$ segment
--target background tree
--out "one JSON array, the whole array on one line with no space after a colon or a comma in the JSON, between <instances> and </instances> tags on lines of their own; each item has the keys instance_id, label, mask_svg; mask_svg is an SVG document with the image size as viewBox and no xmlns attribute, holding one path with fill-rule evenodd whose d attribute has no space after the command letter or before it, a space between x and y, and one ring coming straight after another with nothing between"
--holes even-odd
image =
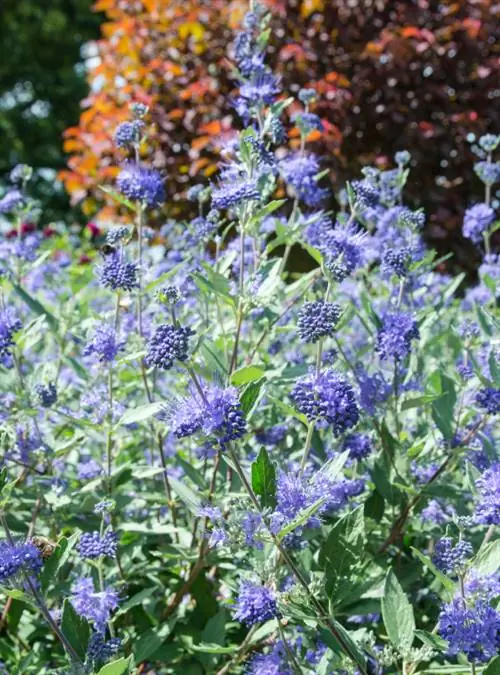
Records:
<instances>
[{"instance_id":1,"label":"background tree","mask_svg":"<svg viewBox=\"0 0 500 675\"><path fill-rule=\"evenodd\" d=\"M471 257L458 233L465 204L464 185L471 199L479 197L482 185L474 175L468 135L498 130L499 105L498 88L498 21L491 0L451 2L375 0L327 2L323 0L266 0L275 15L276 29L273 46L273 65L282 75L285 94L305 85L314 87L320 95L316 110L323 119L324 131L317 135L317 147L336 187L357 175L361 167L369 162L385 168L396 151L406 148L412 153L413 180L408 197L416 206L418 195L425 195L425 207L434 214L426 232L438 248L454 250L460 263L467 265ZM97 48L102 60L90 73L91 94L85 101L79 125L66 131L66 150L72 155L63 178L74 202L82 202L89 216L106 203L97 186L113 177L125 156L112 145L113 128L127 116L128 103L136 99L149 104L156 131L142 152L167 173L170 198L163 217L186 209L185 189L191 182L212 176L221 146L235 123L227 96L231 91L225 55L231 27L238 23L247 3L242 0L205 2L198 0L175 3L170 0L99 0L94 7L108 16ZM296 130L291 129L289 143L297 143ZM115 82L123 84L116 92Z\"/></svg>"},{"instance_id":2,"label":"background tree","mask_svg":"<svg viewBox=\"0 0 500 675\"><path fill-rule=\"evenodd\" d=\"M20 162L29 164L38 170L33 185L36 196L42 199L46 219L67 217L68 199L63 189L54 185L54 174L65 166L65 159L62 148L62 131L79 119L79 101L87 95L87 88L81 50L83 44L99 35L100 16L92 11L90 0L52 0L48 3L31 0L3 0L0 4L0 179L5 176L13 165Z\"/></svg>"}]
</instances>

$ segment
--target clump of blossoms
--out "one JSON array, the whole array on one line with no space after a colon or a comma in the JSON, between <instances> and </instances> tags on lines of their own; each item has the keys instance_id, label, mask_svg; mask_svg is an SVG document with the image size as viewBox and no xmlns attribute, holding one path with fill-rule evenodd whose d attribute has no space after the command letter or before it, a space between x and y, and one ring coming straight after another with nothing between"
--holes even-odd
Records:
<instances>
[{"instance_id":1,"label":"clump of blossoms","mask_svg":"<svg viewBox=\"0 0 500 675\"><path fill-rule=\"evenodd\" d=\"M425 246L424 226L434 216L406 203L406 182L414 180L412 156L402 149L385 168L367 166L344 187L332 184L310 142L330 127L321 117L323 84L298 90L294 101L266 61L271 18L265 7L253 2L229 50L236 84L231 101L242 131L225 134L219 174L185 191L194 215L188 221L175 217L179 199L148 141L151 118L142 99L122 108L123 120L109 135L121 154L115 185L102 188L120 207L120 223L93 221L79 238L71 226L48 224L30 195L30 167L15 166L0 197L0 611L0 660L7 672L133 673L137 671L254 674L337 673L355 675L493 670L500 648L498 555L500 515L500 458L498 453L499 367L497 306L498 256L496 249L498 137L487 133L472 146L484 192L475 204L464 194L464 231L481 261L475 286L444 273L442 260ZM310 272L298 274L292 261L301 256Z\"/></svg>"}]
</instances>

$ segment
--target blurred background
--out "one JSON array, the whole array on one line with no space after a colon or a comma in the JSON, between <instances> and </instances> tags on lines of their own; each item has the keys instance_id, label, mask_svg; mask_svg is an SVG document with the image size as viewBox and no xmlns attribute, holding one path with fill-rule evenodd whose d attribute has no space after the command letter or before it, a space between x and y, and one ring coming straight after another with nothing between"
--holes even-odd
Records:
<instances>
[{"instance_id":1,"label":"blurred background","mask_svg":"<svg viewBox=\"0 0 500 675\"><path fill-rule=\"evenodd\" d=\"M124 157L113 145L113 130L128 116L128 104L138 100L149 105L152 127L143 155L166 173L169 199L164 211L156 216L160 224L170 217L191 217L190 206L184 196L189 185L210 182L216 172L220 150L238 124L229 102L234 89L227 48L248 4L237 0L0 0L0 188L10 168L20 161L36 168L34 190L44 206L44 223L60 220L85 223L91 220L121 218L98 186L112 182ZM460 234L463 211L471 203L482 199L482 185L473 172L475 139L482 134L500 132L500 2L492 0L264 0L273 14L272 66L281 74L285 94L296 94L301 87L313 87L319 94L314 110L322 118L324 130L311 136L312 147L320 156L335 191L369 164L384 168L392 166L394 153L405 148L413 155L407 193L410 206L424 206L429 216L426 235L440 252L453 251L453 264L473 271L476 253ZM291 148L299 142L292 131L286 142Z\"/></svg>"}]
</instances>

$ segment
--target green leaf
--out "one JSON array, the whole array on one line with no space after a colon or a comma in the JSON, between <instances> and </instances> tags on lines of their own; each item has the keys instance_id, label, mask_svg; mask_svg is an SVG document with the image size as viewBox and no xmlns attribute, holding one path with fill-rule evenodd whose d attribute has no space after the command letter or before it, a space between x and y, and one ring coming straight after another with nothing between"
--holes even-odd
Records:
<instances>
[{"instance_id":1,"label":"green leaf","mask_svg":"<svg viewBox=\"0 0 500 675\"><path fill-rule=\"evenodd\" d=\"M265 371L257 366L245 366L235 371L231 377L231 383L236 386L240 386L260 379L264 376Z\"/></svg>"},{"instance_id":2,"label":"green leaf","mask_svg":"<svg viewBox=\"0 0 500 675\"><path fill-rule=\"evenodd\" d=\"M380 522L383 516L385 508L385 501L382 495L375 489L370 496L366 501L364 507L364 513L365 517L369 517L377 522Z\"/></svg>"},{"instance_id":3,"label":"green leaf","mask_svg":"<svg viewBox=\"0 0 500 675\"><path fill-rule=\"evenodd\" d=\"M55 316L48 311L38 300L33 297L22 288L16 284L13 284L14 290L33 312L39 316L44 316L46 319L50 327L54 331L58 331L59 323Z\"/></svg>"},{"instance_id":4,"label":"green leaf","mask_svg":"<svg viewBox=\"0 0 500 675\"><path fill-rule=\"evenodd\" d=\"M240 395L240 404L244 415L248 419L252 416L264 394L264 385L266 381L265 377L249 383Z\"/></svg>"},{"instance_id":5,"label":"green leaf","mask_svg":"<svg viewBox=\"0 0 500 675\"><path fill-rule=\"evenodd\" d=\"M319 563L325 570L325 579L328 595L332 596L338 588L349 580L352 570L362 562L365 543L364 507L360 506L339 519L333 526L320 550Z\"/></svg>"},{"instance_id":6,"label":"green leaf","mask_svg":"<svg viewBox=\"0 0 500 675\"><path fill-rule=\"evenodd\" d=\"M135 643L133 651L136 662L139 663L144 661L154 654L154 653L164 642L167 638L171 630L170 624L164 624L159 628L153 627L141 634Z\"/></svg>"},{"instance_id":7,"label":"green leaf","mask_svg":"<svg viewBox=\"0 0 500 675\"><path fill-rule=\"evenodd\" d=\"M478 576L487 576L497 572L500 564L500 539L488 543L483 547L481 547L474 559L473 563L473 567Z\"/></svg>"},{"instance_id":8,"label":"green leaf","mask_svg":"<svg viewBox=\"0 0 500 675\"><path fill-rule=\"evenodd\" d=\"M497 656L491 660L483 672L482 675L500 675L500 656Z\"/></svg>"},{"instance_id":9,"label":"green leaf","mask_svg":"<svg viewBox=\"0 0 500 675\"><path fill-rule=\"evenodd\" d=\"M454 408L457 398L454 381L437 370L431 377L431 383L440 397L432 402L432 416L434 421L445 439L451 439L454 434Z\"/></svg>"},{"instance_id":10,"label":"green leaf","mask_svg":"<svg viewBox=\"0 0 500 675\"><path fill-rule=\"evenodd\" d=\"M78 614L73 607L68 598L65 598L63 605L61 624L61 629L63 634L80 658L84 661L90 634L90 628L87 620Z\"/></svg>"},{"instance_id":11,"label":"green leaf","mask_svg":"<svg viewBox=\"0 0 500 675\"><path fill-rule=\"evenodd\" d=\"M334 619L330 618L330 623L341 639L344 644L348 646L352 655L356 657L358 663L364 666L366 663L366 657L348 631L339 623ZM343 655L344 651L338 641L330 631L322 628L319 632L321 640L331 648L335 653Z\"/></svg>"},{"instance_id":12,"label":"green leaf","mask_svg":"<svg viewBox=\"0 0 500 675\"><path fill-rule=\"evenodd\" d=\"M401 406L401 410L406 410L421 407L436 400L440 395L424 395L415 398L404 400Z\"/></svg>"},{"instance_id":13,"label":"green leaf","mask_svg":"<svg viewBox=\"0 0 500 675\"><path fill-rule=\"evenodd\" d=\"M413 609L406 596L397 578L392 570L389 570L386 577L384 587L384 591L381 603L383 620L390 640L393 645L403 653L407 652L411 647L414 639L415 631L415 622Z\"/></svg>"},{"instance_id":14,"label":"green leaf","mask_svg":"<svg viewBox=\"0 0 500 675\"><path fill-rule=\"evenodd\" d=\"M120 419L117 424L121 426L139 422L150 418L158 413L163 409L165 404L161 400L156 402L150 403L127 410Z\"/></svg>"},{"instance_id":15,"label":"green leaf","mask_svg":"<svg viewBox=\"0 0 500 675\"><path fill-rule=\"evenodd\" d=\"M124 675L130 672L132 657L122 658L112 662L104 666L98 671L98 675Z\"/></svg>"},{"instance_id":16,"label":"green leaf","mask_svg":"<svg viewBox=\"0 0 500 675\"><path fill-rule=\"evenodd\" d=\"M305 509L301 510L297 516L293 520L280 530L277 536L280 541L289 534L306 523L317 511L325 502L325 497L322 497Z\"/></svg>"},{"instance_id":17,"label":"green leaf","mask_svg":"<svg viewBox=\"0 0 500 675\"><path fill-rule=\"evenodd\" d=\"M108 187L99 185L98 188L106 194L112 197L112 199L120 204L125 206L134 212L137 212L138 208L136 204L126 198L114 190Z\"/></svg>"},{"instance_id":18,"label":"green leaf","mask_svg":"<svg viewBox=\"0 0 500 675\"><path fill-rule=\"evenodd\" d=\"M278 209L284 204L286 203L286 200L275 200L270 202L262 208L260 209L253 215L248 224L249 227L259 224L263 219Z\"/></svg>"},{"instance_id":19,"label":"green leaf","mask_svg":"<svg viewBox=\"0 0 500 675\"><path fill-rule=\"evenodd\" d=\"M215 654L229 654L234 653L237 649L237 647L224 647L215 643L208 643L202 642L197 645L192 645L191 648L195 651L206 653Z\"/></svg>"},{"instance_id":20,"label":"green leaf","mask_svg":"<svg viewBox=\"0 0 500 675\"><path fill-rule=\"evenodd\" d=\"M276 474L275 469L269 458L267 451L262 447L256 460L252 463L251 472L252 487L255 494L259 497L262 508L268 507L273 508L276 504Z\"/></svg>"},{"instance_id":21,"label":"green leaf","mask_svg":"<svg viewBox=\"0 0 500 675\"><path fill-rule=\"evenodd\" d=\"M172 488L181 500L193 514L197 516L201 506L201 500L192 489L179 480L169 476L169 480Z\"/></svg>"},{"instance_id":22,"label":"green leaf","mask_svg":"<svg viewBox=\"0 0 500 675\"><path fill-rule=\"evenodd\" d=\"M226 625L227 613L225 609L223 609L209 619L201 635L201 644L217 646L224 646L226 635Z\"/></svg>"},{"instance_id":23,"label":"green leaf","mask_svg":"<svg viewBox=\"0 0 500 675\"><path fill-rule=\"evenodd\" d=\"M415 632L416 637L424 644L440 652L448 650L448 643L437 635L426 631L417 629Z\"/></svg>"},{"instance_id":24,"label":"green leaf","mask_svg":"<svg viewBox=\"0 0 500 675\"><path fill-rule=\"evenodd\" d=\"M161 593L161 589L153 586L143 589L134 595L121 605L118 611L113 615L113 619L125 613L134 607L138 605L142 605L143 602L150 597L156 592Z\"/></svg>"}]
</instances>

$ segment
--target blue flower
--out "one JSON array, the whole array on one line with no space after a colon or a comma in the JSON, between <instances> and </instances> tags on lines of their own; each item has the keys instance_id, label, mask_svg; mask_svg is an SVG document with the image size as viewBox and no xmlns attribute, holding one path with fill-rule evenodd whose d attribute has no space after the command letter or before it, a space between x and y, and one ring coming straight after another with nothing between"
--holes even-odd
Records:
<instances>
[{"instance_id":1,"label":"blue flower","mask_svg":"<svg viewBox=\"0 0 500 675\"><path fill-rule=\"evenodd\" d=\"M128 164L121 172L117 179L117 187L128 199L141 202L151 209L160 206L165 200L165 190L163 177L154 169L134 164Z\"/></svg>"},{"instance_id":2,"label":"blue flower","mask_svg":"<svg viewBox=\"0 0 500 675\"><path fill-rule=\"evenodd\" d=\"M378 331L376 345L376 350L380 355L382 359L394 358L401 360L408 356L411 350L411 341L419 338L419 333L416 321L410 314L403 312L393 312L385 315L382 326Z\"/></svg>"},{"instance_id":3,"label":"blue flower","mask_svg":"<svg viewBox=\"0 0 500 675\"><path fill-rule=\"evenodd\" d=\"M473 206L465 211L463 226L463 236L472 240L475 244L479 244L483 242L483 235L487 232L489 225L493 222L495 215L493 209L486 204L482 203Z\"/></svg>"},{"instance_id":4,"label":"blue flower","mask_svg":"<svg viewBox=\"0 0 500 675\"><path fill-rule=\"evenodd\" d=\"M24 205L25 201L24 197L21 191L17 189L12 189L6 193L2 199L0 199L0 213L6 214L10 213L20 207Z\"/></svg>"},{"instance_id":5,"label":"blue flower","mask_svg":"<svg viewBox=\"0 0 500 675\"><path fill-rule=\"evenodd\" d=\"M118 607L119 603L119 595L112 587L106 587L100 591L95 590L94 583L91 578L79 578L72 587L72 592L70 600L76 611L82 616L88 620L93 621L97 631L101 633L105 632L107 623L111 616L112 611Z\"/></svg>"},{"instance_id":6,"label":"blue flower","mask_svg":"<svg viewBox=\"0 0 500 675\"><path fill-rule=\"evenodd\" d=\"M42 567L42 559L39 550L30 542L12 545L5 541L0 543L0 583L4 583L22 572L31 573L38 573Z\"/></svg>"},{"instance_id":7,"label":"blue flower","mask_svg":"<svg viewBox=\"0 0 500 675\"><path fill-rule=\"evenodd\" d=\"M330 370L316 374L310 374L296 382L291 396L298 410L305 415L309 421L323 421L332 425L334 434L339 435L355 425L359 418L359 412L353 388L346 379Z\"/></svg>"},{"instance_id":8,"label":"blue flower","mask_svg":"<svg viewBox=\"0 0 500 675\"><path fill-rule=\"evenodd\" d=\"M411 250L407 247L404 247L400 249L389 248L385 250L382 260L382 269L390 274L393 273L402 278L407 276L408 272L408 268L412 260Z\"/></svg>"},{"instance_id":9,"label":"blue flower","mask_svg":"<svg viewBox=\"0 0 500 675\"><path fill-rule=\"evenodd\" d=\"M260 192L258 188L257 181L254 177L250 178L246 176L239 166L231 163L222 170L220 183L217 187L212 189L212 207L216 209L220 209L224 210L235 207L242 202L252 200L260 200Z\"/></svg>"},{"instance_id":10,"label":"blue flower","mask_svg":"<svg viewBox=\"0 0 500 675\"><path fill-rule=\"evenodd\" d=\"M43 407L48 408L55 404L57 401L57 390L56 386L54 382L50 382L47 384L40 384L35 385L34 390L37 397L40 403Z\"/></svg>"},{"instance_id":11,"label":"blue flower","mask_svg":"<svg viewBox=\"0 0 500 675\"><path fill-rule=\"evenodd\" d=\"M444 605L439 616L438 631L439 635L449 643L449 653L454 654L464 653L471 662L485 663L498 654L500 647L500 615L486 600L480 599L472 606L468 606L462 598L455 598L450 604Z\"/></svg>"},{"instance_id":12,"label":"blue flower","mask_svg":"<svg viewBox=\"0 0 500 675\"><path fill-rule=\"evenodd\" d=\"M132 121L127 121L122 123L116 128L114 136L114 141L117 147L126 148L139 142L142 131L145 125L143 121L139 120L134 120Z\"/></svg>"},{"instance_id":13,"label":"blue flower","mask_svg":"<svg viewBox=\"0 0 500 675\"><path fill-rule=\"evenodd\" d=\"M119 340L113 327L107 324L102 324L97 326L91 339L82 352L84 356L93 356L101 363L113 361L119 352L124 348L125 340Z\"/></svg>"},{"instance_id":14,"label":"blue flower","mask_svg":"<svg viewBox=\"0 0 500 675\"><path fill-rule=\"evenodd\" d=\"M443 537L436 542L432 560L435 566L440 570L446 574L454 574L461 570L465 565L467 560L473 555L473 548L471 544L465 540L461 540L454 545L451 537Z\"/></svg>"},{"instance_id":15,"label":"blue flower","mask_svg":"<svg viewBox=\"0 0 500 675\"><path fill-rule=\"evenodd\" d=\"M324 337L333 336L335 327L339 320L341 315L341 307L337 304L321 300L307 303L301 308L298 317L298 332L302 341L308 343L315 343Z\"/></svg>"},{"instance_id":16,"label":"blue flower","mask_svg":"<svg viewBox=\"0 0 500 675\"><path fill-rule=\"evenodd\" d=\"M120 649L122 644L120 638L112 638L106 641L103 634L98 632L93 632L88 643L86 656L88 661L96 665L102 665L111 659Z\"/></svg>"},{"instance_id":17,"label":"blue flower","mask_svg":"<svg viewBox=\"0 0 500 675\"><path fill-rule=\"evenodd\" d=\"M11 367L12 363L12 348L15 344L14 335L21 329L22 325L21 321L17 318L13 309L8 307L1 311L0 312L0 364L6 367Z\"/></svg>"},{"instance_id":18,"label":"blue flower","mask_svg":"<svg viewBox=\"0 0 500 675\"><path fill-rule=\"evenodd\" d=\"M85 559L96 559L104 556L115 557L118 545L118 537L114 531L109 530L102 536L96 531L83 533L80 537L78 545L78 551L80 556Z\"/></svg>"},{"instance_id":19,"label":"blue flower","mask_svg":"<svg viewBox=\"0 0 500 675\"><path fill-rule=\"evenodd\" d=\"M122 252L115 252L106 256L104 263L98 270L101 284L105 287L114 290L121 290L130 291L139 286L137 277L138 267L136 263L126 261Z\"/></svg>"},{"instance_id":20,"label":"blue flower","mask_svg":"<svg viewBox=\"0 0 500 675\"><path fill-rule=\"evenodd\" d=\"M495 415L500 412L500 389L491 387L486 387L479 391L476 396L476 403L482 408L486 410L488 414Z\"/></svg>"},{"instance_id":21,"label":"blue flower","mask_svg":"<svg viewBox=\"0 0 500 675\"><path fill-rule=\"evenodd\" d=\"M234 611L234 616L235 620L242 622L249 626L278 617L278 609L275 594L268 587L256 584L247 580L241 582L237 599Z\"/></svg>"},{"instance_id":22,"label":"blue flower","mask_svg":"<svg viewBox=\"0 0 500 675\"><path fill-rule=\"evenodd\" d=\"M162 324L156 328L155 332L148 343L145 361L148 365L164 370L168 370L172 367L175 360L183 362L188 358L189 338L193 336L194 332L189 327L177 326L166 324Z\"/></svg>"},{"instance_id":23,"label":"blue flower","mask_svg":"<svg viewBox=\"0 0 500 675\"><path fill-rule=\"evenodd\" d=\"M343 451L348 450L350 459L360 460L366 458L372 453L373 449L371 440L367 435L359 433L354 433L345 437L343 444Z\"/></svg>"},{"instance_id":24,"label":"blue flower","mask_svg":"<svg viewBox=\"0 0 500 675\"><path fill-rule=\"evenodd\" d=\"M476 174L485 185L492 185L500 180L500 162L495 163L487 161L477 162L474 166L474 170Z\"/></svg>"},{"instance_id":25,"label":"blue flower","mask_svg":"<svg viewBox=\"0 0 500 675\"><path fill-rule=\"evenodd\" d=\"M476 507L475 518L477 523L489 525L493 524L496 525L500 524L500 462L497 462L487 469L477 481L476 486L479 492L479 499Z\"/></svg>"},{"instance_id":26,"label":"blue flower","mask_svg":"<svg viewBox=\"0 0 500 675\"><path fill-rule=\"evenodd\" d=\"M287 185L291 187L297 198L303 201L307 206L316 207L325 199L328 194L328 190L319 187L316 178L320 171L319 161L316 156L295 154L288 157L280 163L280 172Z\"/></svg>"},{"instance_id":27,"label":"blue flower","mask_svg":"<svg viewBox=\"0 0 500 675\"><path fill-rule=\"evenodd\" d=\"M285 650L281 642L275 644L270 652L265 654L256 654L249 662L246 671L246 675L294 675L288 664Z\"/></svg>"}]
</instances>

